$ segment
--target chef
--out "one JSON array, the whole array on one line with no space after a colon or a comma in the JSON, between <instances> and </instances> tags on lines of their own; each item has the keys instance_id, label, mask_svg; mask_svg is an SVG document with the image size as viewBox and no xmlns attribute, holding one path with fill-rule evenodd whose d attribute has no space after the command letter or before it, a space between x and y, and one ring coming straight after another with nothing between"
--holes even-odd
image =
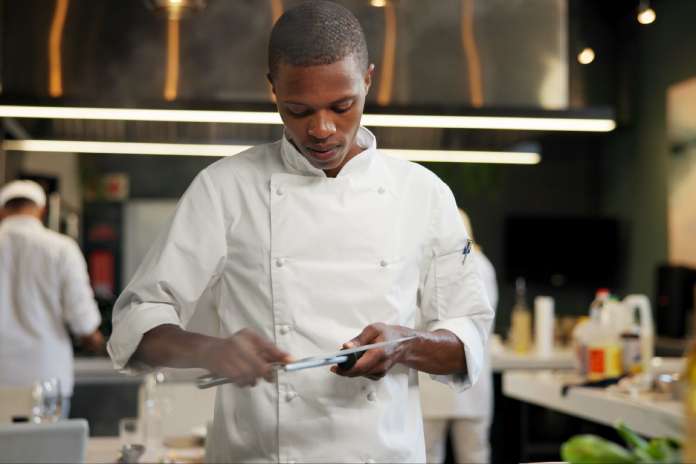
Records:
<instances>
[{"instance_id":1,"label":"chef","mask_svg":"<svg viewBox=\"0 0 696 464\"><path fill-rule=\"evenodd\" d=\"M158 240L115 305L114 329L108 348L117 369L148 366L201 367L235 382L218 387L214 421L207 445L208 462L424 462L425 454L417 375L420 370L457 389L465 389L478 379L493 313L472 260L467 260L467 236L450 190L436 176L419 165L380 154L374 135L359 125L375 67L369 64L364 34L356 18L344 8L332 2L313 1L287 11L272 28L269 49L269 77L285 129L283 139L217 162L200 172L182 198L166 231ZM368 350L350 370L333 367L274 373L272 364L355 346L397 339L409 335L417 337L389 349ZM214 295L219 337L192 333L185 329L202 294ZM423 322L425 330L415 330L416 319Z\"/></svg>"},{"instance_id":2,"label":"chef","mask_svg":"<svg viewBox=\"0 0 696 464\"><path fill-rule=\"evenodd\" d=\"M60 384L61 414L68 417L74 382L73 351L70 333L74 334L84 348L96 352L103 351L104 339L99 329L101 318L90 284L85 260L79 247L73 239L45 228L41 220L45 213L46 195L40 184L29 180L15 180L4 185L0 191L0 301L0 386L30 388L37 382L56 378Z\"/></svg>"}]
</instances>

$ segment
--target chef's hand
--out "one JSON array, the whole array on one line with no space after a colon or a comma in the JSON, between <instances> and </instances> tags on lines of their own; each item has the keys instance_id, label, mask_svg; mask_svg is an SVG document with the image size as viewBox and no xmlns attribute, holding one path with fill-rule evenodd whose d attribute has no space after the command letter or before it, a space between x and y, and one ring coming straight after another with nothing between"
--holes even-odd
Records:
<instances>
[{"instance_id":1,"label":"chef's hand","mask_svg":"<svg viewBox=\"0 0 696 464\"><path fill-rule=\"evenodd\" d=\"M263 336L250 329L246 328L237 332L230 337L223 339L215 339L200 353L202 366L215 375L229 378L238 386L255 386L259 378L263 378L271 383L274 378L274 370L272 364L277 362L286 363L292 361L291 357Z\"/></svg>"},{"instance_id":2,"label":"chef's hand","mask_svg":"<svg viewBox=\"0 0 696 464\"><path fill-rule=\"evenodd\" d=\"M97 328L95 331L89 334L80 337L80 344L86 349L92 352L97 353L103 353L105 345L105 341L103 335Z\"/></svg>"},{"instance_id":3,"label":"chef's hand","mask_svg":"<svg viewBox=\"0 0 696 464\"><path fill-rule=\"evenodd\" d=\"M392 346L368 350L362 355L351 369L345 370L337 366L332 366L331 371L341 376L352 377L364 376L372 380L378 380L384 377L394 365L402 361L409 348L410 341L406 341ZM381 323L377 323L366 326L358 336L343 344L343 349L348 349L364 345L382 342L410 336L416 334L414 330L406 327Z\"/></svg>"}]
</instances>

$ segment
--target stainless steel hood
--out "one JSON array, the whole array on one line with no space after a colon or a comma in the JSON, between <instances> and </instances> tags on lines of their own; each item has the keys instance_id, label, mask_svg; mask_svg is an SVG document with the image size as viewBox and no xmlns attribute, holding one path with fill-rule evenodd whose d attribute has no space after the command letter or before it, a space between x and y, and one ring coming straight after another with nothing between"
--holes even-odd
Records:
<instances>
[{"instance_id":1,"label":"stainless steel hood","mask_svg":"<svg viewBox=\"0 0 696 464\"><path fill-rule=\"evenodd\" d=\"M266 78L266 46L273 19L282 10L299 2L294 0L206 0L204 8L176 20L176 42L172 42L172 17L149 7L150 0L95 1L91 0L3 0L2 5L2 101L77 103L87 106L151 107L164 105L217 108L271 103L271 98ZM376 80L368 104L385 107L427 106L441 108L486 107L564 109L568 102L567 27L566 0L390 0L384 8L371 7L369 0L343 0L343 4L357 14L367 34L371 57L377 68ZM165 98L165 87L172 84L172 71L176 71L175 93Z\"/></svg>"}]
</instances>

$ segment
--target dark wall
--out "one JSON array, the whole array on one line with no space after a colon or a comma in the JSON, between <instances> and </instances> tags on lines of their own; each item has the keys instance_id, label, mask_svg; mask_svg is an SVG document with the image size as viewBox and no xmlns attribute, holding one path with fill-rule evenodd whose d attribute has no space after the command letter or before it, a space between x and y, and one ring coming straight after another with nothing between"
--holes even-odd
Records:
<instances>
[{"instance_id":1,"label":"dark wall","mask_svg":"<svg viewBox=\"0 0 696 464\"><path fill-rule=\"evenodd\" d=\"M504 220L511 215L537 215L592 216L600 214L599 146L604 135L560 135L546 138L541 143L542 162L535 166L514 165L492 165L431 163L426 166L435 172L452 188L459 206L469 214L476 239L497 270L499 287L499 299L496 331L505 335L509 325L510 313L514 300L514 284L504 268ZM532 307L534 297L541 294L552 295L556 300L557 311L562 314L584 314L595 289L581 283L574 283L558 287L536 282L529 282L527 304Z\"/></svg>"},{"instance_id":2,"label":"dark wall","mask_svg":"<svg viewBox=\"0 0 696 464\"><path fill-rule=\"evenodd\" d=\"M696 75L696 30L691 19L696 17L696 2L689 0L656 1L657 20L652 25L641 27L634 41L623 43L623 53L635 58L625 65L633 80L625 84L635 88L631 95L632 123L607 139L602 148L601 167L603 174L602 212L620 217L630 225L629 251L626 262L627 272L622 291L645 293L654 299L655 293L655 267L667 260L667 204L669 156L666 120L666 91L670 85Z\"/></svg>"}]
</instances>

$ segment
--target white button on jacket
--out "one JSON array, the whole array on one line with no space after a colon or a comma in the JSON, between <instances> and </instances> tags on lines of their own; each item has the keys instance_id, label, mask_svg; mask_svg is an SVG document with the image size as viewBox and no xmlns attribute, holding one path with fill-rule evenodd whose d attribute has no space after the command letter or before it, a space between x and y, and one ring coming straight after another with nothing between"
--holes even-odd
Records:
<instances>
[{"instance_id":1,"label":"white button on jacket","mask_svg":"<svg viewBox=\"0 0 696 464\"><path fill-rule=\"evenodd\" d=\"M450 190L434 174L416 164L379 154L372 134L361 127L358 140L365 150L347 163L336 178L327 178L323 172L311 166L286 139L216 162L199 174L182 198L169 228L156 242L133 279L119 299L114 312L114 330L108 346L116 368L125 368L145 331L164 323L187 325L196 309L196 303L202 294L213 294L222 337L248 327L260 332L296 358L334 351L372 322L414 326L417 316L428 330L449 329L464 342L469 375L436 376L440 380L462 390L476 380L483 360L483 349L493 316L474 265L462 255L467 237ZM213 429L208 441L208 462L288 461L341 462L425 462L417 373L399 364L380 381L340 377L323 368L278 374L278 383L260 382L255 388L219 387ZM277 328L288 325L294 329L281 337ZM366 401L366 391L373 391L378 401ZM286 401L288 391L296 392L291 401Z\"/></svg>"}]
</instances>

